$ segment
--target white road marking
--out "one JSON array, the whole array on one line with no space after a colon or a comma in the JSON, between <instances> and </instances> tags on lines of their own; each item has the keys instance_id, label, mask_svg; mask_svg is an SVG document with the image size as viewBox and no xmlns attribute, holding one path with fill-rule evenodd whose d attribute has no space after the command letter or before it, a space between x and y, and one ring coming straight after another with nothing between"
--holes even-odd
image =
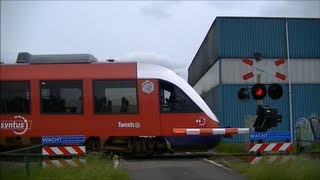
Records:
<instances>
[{"instance_id":1,"label":"white road marking","mask_svg":"<svg viewBox=\"0 0 320 180\"><path fill-rule=\"evenodd\" d=\"M204 158L201 159L203 160L210 163L223 168L229 171L233 171L233 170L222 165L211 160Z\"/></svg>"}]
</instances>

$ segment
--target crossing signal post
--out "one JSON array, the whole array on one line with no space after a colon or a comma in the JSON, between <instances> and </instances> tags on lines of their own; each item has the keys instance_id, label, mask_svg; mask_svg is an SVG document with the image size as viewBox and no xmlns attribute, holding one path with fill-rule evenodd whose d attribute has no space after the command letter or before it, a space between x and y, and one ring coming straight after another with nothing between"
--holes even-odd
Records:
<instances>
[{"instance_id":1,"label":"crossing signal post","mask_svg":"<svg viewBox=\"0 0 320 180\"><path fill-rule=\"evenodd\" d=\"M257 117L253 125L254 129L257 134L264 134L269 129L273 127L277 127L278 123L282 123L282 116L278 114L278 109L273 107L267 106L263 106L262 100L268 95L271 99L276 100L281 98L283 94L283 90L280 84L272 84L267 88L263 83L262 85L261 75L265 73L271 74L280 79L284 81L286 78L286 76L278 71L274 74L273 70L266 67L261 63L262 59L261 53L255 53L253 54L255 61L245 58L242 59L242 62L248 66L251 67L252 71L247 73L242 76L243 80L247 80L256 76L256 81L257 83L252 86L251 90L251 94L254 100L256 100L257 106ZM245 88L241 88L238 92L238 98L241 100L249 99L248 92ZM275 68L280 65L284 64L285 60L282 58L274 62ZM254 153L256 153L257 159L261 155L259 150ZM257 143L262 143L264 139L260 139ZM265 144L261 144L259 145L265 146ZM250 139L252 144L253 140Z\"/></svg>"},{"instance_id":2,"label":"crossing signal post","mask_svg":"<svg viewBox=\"0 0 320 180\"><path fill-rule=\"evenodd\" d=\"M257 83L253 85L251 89L251 94L254 100L262 100L266 97L267 93L269 97L274 100L277 100L281 98L283 94L283 90L281 85L279 84L274 83L270 85L268 89L267 89L265 85L260 83ZM247 87L245 88L240 88L238 92L237 93L239 99L242 100L246 100L250 99L250 97L249 88Z\"/></svg>"},{"instance_id":3,"label":"crossing signal post","mask_svg":"<svg viewBox=\"0 0 320 180\"><path fill-rule=\"evenodd\" d=\"M277 108L262 105L262 100L268 95L272 99L277 100L281 98L283 94L283 90L281 85L276 83L272 84L271 84L267 89L265 85L260 83L257 83L252 86L251 91L252 98L257 101L257 118L253 126L255 128L255 132L265 132L269 129L273 127L277 127L278 123L282 122L282 116L278 114L278 112ZM241 88L238 92L238 98L243 101L246 100L250 99L250 95L249 88L247 87L245 88Z\"/></svg>"},{"instance_id":4,"label":"crossing signal post","mask_svg":"<svg viewBox=\"0 0 320 180\"><path fill-rule=\"evenodd\" d=\"M281 122L282 122L282 116L278 114L277 108L275 108L267 106L263 107L262 105L258 105L257 114L257 118L253 126L255 128L255 132L265 132L269 129L273 127L277 127L277 124Z\"/></svg>"},{"instance_id":5,"label":"crossing signal post","mask_svg":"<svg viewBox=\"0 0 320 180\"><path fill-rule=\"evenodd\" d=\"M261 74L266 72L270 74L274 73L264 66L264 64L261 64L262 58L262 54L258 52L252 54L256 62L247 58L242 58L242 62L247 65L256 69L242 76L244 80L250 79L256 75L257 83L252 86L251 90L251 94L254 100L256 100L257 106L257 118L254 124L254 129L255 127L256 132L264 132L272 127L276 127L278 123L282 122L282 117L278 113L277 108L272 107L268 106L263 106L262 100L268 95L271 99L276 100L280 99L283 94L283 90L281 85L275 83L271 84L267 89L265 85L261 83ZM238 97L241 101L250 99L250 94L248 88L241 88L238 92ZM285 63L285 60L282 58L274 62L275 67L279 66ZM276 71L275 77L285 81L286 76Z\"/></svg>"},{"instance_id":6,"label":"crossing signal post","mask_svg":"<svg viewBox=\"0 0 320 180\"><path fill-rule=\"evenodd\" d=\"M240 88L240 89L237 94L238 94L238 98L243 101L250 99L250 94L248 88Z\"/></svg>"}]
</instances>

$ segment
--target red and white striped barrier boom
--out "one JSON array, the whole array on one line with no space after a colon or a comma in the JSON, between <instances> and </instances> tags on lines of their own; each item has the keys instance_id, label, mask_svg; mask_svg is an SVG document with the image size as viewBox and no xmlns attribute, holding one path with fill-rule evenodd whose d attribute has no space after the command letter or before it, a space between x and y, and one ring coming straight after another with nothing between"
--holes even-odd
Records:
<instances>
[{"instance_id":1,"label":"red and white striped barrier boom","mask_svg":"<svg viewBox=\"0 0 320 180\"><path fill-rule=\"evenodd\" d=\"M286 143L283 142L279 143L266 143L252 144L254 143L249 144L249 152L262 152L279 151L284 151L288 152L292 150L292 144L290 143Z\"/></svg>"},{"instance_id":2,"label":"red and white striped barrier boom","mask_svg":"<svg viewBox=\"0 0 320 180\"><path fill-rule=\"evenodd\" d=\"M173 131L174 134L187 135L224 135L241 134L249 134L250 130L249 128L174 128Z\"/></svg>"},{"instance_id":3,"label":"red and white striped barrier boom","mask_svg":"<svg viewBox=\"0 0 320 180\"><path fill-rule=\"evenodd\" d=\"M81 155L85 154L86 151L85 146L63 146L51 147L47 146L49 147L43 147L42 150L42 155L53 156L64 156L77 155Z\"/></svg>"}]
</instances>

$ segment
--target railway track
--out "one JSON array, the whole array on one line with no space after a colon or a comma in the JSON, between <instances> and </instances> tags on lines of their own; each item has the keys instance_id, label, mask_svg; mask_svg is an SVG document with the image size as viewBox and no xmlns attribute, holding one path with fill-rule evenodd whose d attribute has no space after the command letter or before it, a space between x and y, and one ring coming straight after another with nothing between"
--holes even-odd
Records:
<instances>
[{"instance_id":1,"label":"railway track","mask_svg":"<svg viewBox=\"0 0 320 180\"><path fill-rule=\"evenodd\" d=\"M137 160L151 160L160 161L171 160L192 159L222 159L234 161L238 161L247 162L249 157L254 156L249 153L220 153L196 152L190 153L185 153L165 154L153 156L118 156L117 155L118 159L123 159L124 161ZM0 155L0 165L9 164L13 164L15 163L21 165L25 165L27 161L31 163L41 163L44 158L40 154L31 153L26 156L26 154L16 154L4 155ZM304 157L312 159L320 159L320 152L312 152L308 153L291 153L287 155L299 157ZM111 155L106 155L105 158L112 160ZM275 156L278 154L269 154L265 156ZM63 157L66 158L71 158L69 157Z\"/></svg>"}]
</instances>

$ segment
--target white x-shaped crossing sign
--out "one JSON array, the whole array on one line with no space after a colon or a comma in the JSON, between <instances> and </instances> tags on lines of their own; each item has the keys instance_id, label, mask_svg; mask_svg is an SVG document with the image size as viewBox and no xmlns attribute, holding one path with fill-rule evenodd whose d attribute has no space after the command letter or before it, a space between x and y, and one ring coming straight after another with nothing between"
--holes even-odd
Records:
<instances>
[{"instance_id":1,"label":"white x-shaped crossing sign","mask_svg":"<svg viewBox=\"0 0 320 180\"><path fill-rule=\"evenodd\" d=\"M246 80L247 80L255 76L256 75L263 73L266 73L276 77L277 78L282 79L280 80L285 80L286 78L287 77L283 74L277 71L276 72L276 67L277 67L285 63L285 59L283 58L280 59L275 61L274 63L274 67L271 67L267 66L260 62L257 62L247 58L243 58L242 61L244 63L252 67L253 67L253 71L246 73L248 74L243 75L243 79Z\"/></svg>"}]
</instances>

